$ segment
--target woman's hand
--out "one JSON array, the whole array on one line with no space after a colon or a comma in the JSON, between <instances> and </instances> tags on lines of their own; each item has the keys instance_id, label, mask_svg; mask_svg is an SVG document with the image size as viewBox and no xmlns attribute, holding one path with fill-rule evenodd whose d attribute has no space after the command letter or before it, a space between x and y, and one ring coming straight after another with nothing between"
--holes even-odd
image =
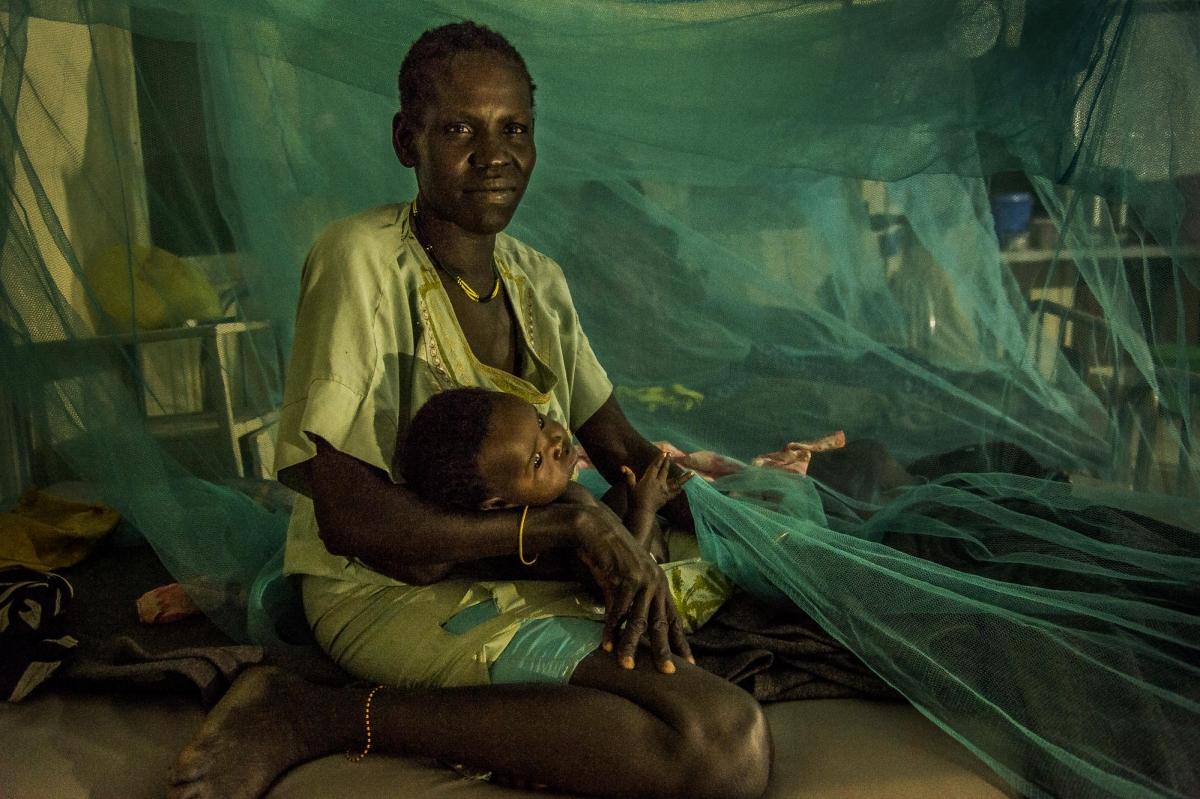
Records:
<instances>
[{"instance_id":1,"label":"woman's hand","mask_svg":"<svg viewBox=\"0 0 1200 799\"><path fill-rule=\"evenodd\" d=\"M640 480L636 478L634 471L629 466L622 466L621 470L628 486L631 506L639 511L655 513L668 502L678 496L684 485L695 473L690 471L684 471L675 477L671 477L671 460L668 453L663 452L647 466Z\"/></svg>"},{"instance_id":2,"label":"woman's hand","mask_svg":"<svg viewBox=\"0 0 1200 799\"><path fill-rule=\"evenodd\" d=\"M606 611L601 643L605 651L614 652L621 666L627 669L634 668L636 649L643 635L647 636L654 661L660 672L672 673L676 670L670 658L672 652L694 663L682 624L677 614L664 573L647 550L634 539L611 510L601 504L588 509L589 522L582 525L577 546L578 557L587 568L602 593Z\"/></svg>"}]
</instances>

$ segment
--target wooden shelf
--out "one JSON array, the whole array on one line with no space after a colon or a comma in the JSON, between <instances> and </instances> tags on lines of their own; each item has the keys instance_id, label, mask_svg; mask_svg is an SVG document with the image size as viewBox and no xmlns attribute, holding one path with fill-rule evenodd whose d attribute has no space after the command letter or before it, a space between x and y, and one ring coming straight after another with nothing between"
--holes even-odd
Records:
<instances>
[{"instance_id":1,"label":"wooden shelf","mask_svg":"<svg viewBox=\"0 0 1200 799\"><path fill-rule=\"evenodd\" d=\"M220 414L216 412L203 412L199 413L179 414L146 417L147 430L156 437L166 439L176 439L212 435L222 432L222 422ZM254 433L278 421L279 413L273 409L257 415L236 415L230 429L230 435L235 439Z\"/></svg>"},{"instance_id":2,"label":"wooden shelf","mask_svg":"<svg viewBox=\"0 0 1200 799\"><path fill-rule=\"evenodd\" d=\"M211 448L214 477L246 475L246 462L242 452L243 442L252 447L256 446L249 438L278 422L279 410L268 406L274 393L267 384L269 371L257 366L249 370L236 366L243 362L241 336L270 332L269 322L222 320L163 329L34 343L45 363L60 365L47 380L85 378L94 372L122 372L141 409L147 430L166 445L202 437ZM152 349L158 353L158 367L196 388L185 391L186 399L167 409L181 412L161 413L162 404L147 396L142 365ZM195 340L196 346L173 350L167 342ZM273 344L262 355L274 362L278 360ZM259 464L260 478L271 467ZM277 375L280 364L274 363Z\"/></svg>"},{"instance_id":3,"label":"wooden shelf","mask_svg":"<svg viewBox=\"0 0 1200 799\"><path fill-rule=\"evenodd\" d=\"M263 330L269 327L268 323L260 321L218 321L178 327L98 337L97 340L107 340L122 344L142 344L175 339L238 334Z\"/></svg>"},{"instance_id":4,"label":"wooden shelf","mask_svg":"<svg viewBox=\"0 0 1200 799\"><path fill-rule=\"evenodd\" d=\"M1042 249L1027 248L1001 251L1001 259L1008 264L1044 263L1055 260L1074 261L1077 254L1081 254L1089 258L1133 260L1150 259L1164 259L1176 255L1187 257L1200 257L1200 248L1179 248L1173 251L1165 247L1155 246L1128 246L1120 248L1105 248L1096 250Z\"/></svg>"},{"instance_id":5,"label":"wooden shelf","mask_svg":"<svg viewBox=\"0 0 1200 799\"><path fill-rule=\"evenodd\" d=\"M260 331L269 328L268 322L219 321L154 330L146 330L127 333L34 342L32 346L39 349L81 350L114 344L123 346L138 345L170 340L203 337L211 337Z\"/></svg>"}]
</instances>

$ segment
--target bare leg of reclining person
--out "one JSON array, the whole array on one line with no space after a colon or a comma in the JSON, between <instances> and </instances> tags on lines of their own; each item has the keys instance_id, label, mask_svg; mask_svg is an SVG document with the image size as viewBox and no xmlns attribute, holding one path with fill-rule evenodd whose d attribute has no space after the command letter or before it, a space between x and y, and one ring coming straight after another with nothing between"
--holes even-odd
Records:
<instances>
[{"instance_id":1,"label":"bare leg of reclining person","mask_svg":"<svg viewBox=\"0 0 1200 799\"><path fill-rule=\"evenodd\" d=\"M580 663L568 685L533 684L415 690L384 688L376 693L371 704L371 750L378 753L438 757L574 793L595 796L702 797L760 797L767 788L772 752L769 732L761 709L749 694L677 657L675 674L663 675L644 657L633 670L622 669L612 655L598 650ZM278 777L295 765L329 754L362 751L365 741L364 708L369 688L320 686L279 670L262 667L244 673L218 705L172 769L170 796L245 799L262 795Z\"/></svg>"},{"instance_id":2,"label":"bare leg of reclining person","mask_svg":"<svg viewBox=\"0 0 1200 799\"><path fill-rule=\"evenodd\" d=\"M881 442L870 439L849 441L844 448L814 454L807 474L833 490L854 500L875 505L882 504L894 496L897 490L921 481L906 470L891 454Z\"/></svg>"}]
</instances>

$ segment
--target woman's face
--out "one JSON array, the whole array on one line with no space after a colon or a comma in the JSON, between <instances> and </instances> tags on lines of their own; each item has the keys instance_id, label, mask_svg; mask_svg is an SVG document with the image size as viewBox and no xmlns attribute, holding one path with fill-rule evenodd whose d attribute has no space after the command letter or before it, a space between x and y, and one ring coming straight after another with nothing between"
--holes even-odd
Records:
<instances>
[{"instance_id":1,"label":"woman's face","mask_svg":"<svg viewBox=\"0 0 1200 799\"><path fill-rule=\"evenodd\" d=\"M562 495L572 477L579 458L579 449L572 445L570 434L562 425L541 413L532 405L509 395L500 395L493 407L488 430L478 456L480 470L488 484L490 497L486 506L491 508L528 505L545 505Z\"/></svg>"},{"instance_id":2,"label":"woman's face","mask_svg":"<svg viewBox=\"0 0 1200 799\"><path fill-rule=\"evenodd\" d=\"M505 56L488 51L459 53L448 60L442 74L436 79L432 98L421 120L408 120L411 131L397 121L393 138L400 161L415 169L419 187L419 208L421 213L454 224L466 232L477 235L494 235L508 225L523 195L537 158L534 140L532 101L528 82L523 72Z\"/></svg>"}]
</instances>

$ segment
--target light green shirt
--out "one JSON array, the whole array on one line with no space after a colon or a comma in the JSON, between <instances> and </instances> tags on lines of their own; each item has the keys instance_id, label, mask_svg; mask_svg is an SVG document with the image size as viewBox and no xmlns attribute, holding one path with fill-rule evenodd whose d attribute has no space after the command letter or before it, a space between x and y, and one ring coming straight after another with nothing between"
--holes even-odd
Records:
<instances>
[{"instance_id":1,"label":"light green shirt","mask_svg":"<svg viewBox=\"0 0 1200 799\"><path fill-rule=\"evenodd\" d=\"M279 480L301 492L290 521L284 571L391 585L395 581L327 551L319 538L309 491L297 466L315 455L314 434L345 453L387 472L395 483L403 480L393 467L397 442L418 409L433 394L450 388L471 386L505 391L525 399L570 429L584 423L609 397L613 388L581 328L561 269L553 260L503 233L496 237L497 267L520 328L520 377L482 364L472 354L438 275L411 230L411 203L375 208L331 224L318 239L305 263L277 444L276 470Z\"/></svg>"}]
</instances>

